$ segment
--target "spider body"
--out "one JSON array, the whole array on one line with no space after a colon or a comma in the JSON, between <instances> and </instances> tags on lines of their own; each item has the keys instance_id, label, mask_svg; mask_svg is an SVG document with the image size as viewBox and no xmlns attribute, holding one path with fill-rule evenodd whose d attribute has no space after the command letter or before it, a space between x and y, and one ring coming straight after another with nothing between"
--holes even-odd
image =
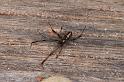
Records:
<instances>
[{"instance_id":1,"label":"spider body","mask_svg":"<svg viewBox=\"0 0 124 82\"><path fill-rule=\"evenodd\" d=\"M62 35L61 37L58 41L58 45L61 46L62 46L67 43L68 43L69 40L72 36L72 32L68 31L70 32L68 32L64 34L63 33L63 37Z\"/></svg>"},{"instance_id":2,"label":"spider body","mask_svg":"<svg viewBox=\"0 0 124 82\"><path fill-rule=\"evenodd\" d=\"M58 58L58 56L61 52L62 49L64 45L68 44L70 41L74 41L81 37L82 37L82 33L83 33L86 27L84 28L81 34L76 37L72 37L72 35L73 35L71 31L63 32L62 31L62 27L59 33L52 29L54 28L51 27L52 32L56 35L57 35L58 38L56 39L52 39L49 41L56 42L57 42L57 47L44 59L41 63L42 67L44 63L52 54L53 56L54 52L57 52L55 51L59 50L59 54L56 55L56 58ZM48 41L46 40L37 40L39 41L35 41L31 42L31 47L33 43L41 42L44 41Z\"/></svg>"}]
</instances>

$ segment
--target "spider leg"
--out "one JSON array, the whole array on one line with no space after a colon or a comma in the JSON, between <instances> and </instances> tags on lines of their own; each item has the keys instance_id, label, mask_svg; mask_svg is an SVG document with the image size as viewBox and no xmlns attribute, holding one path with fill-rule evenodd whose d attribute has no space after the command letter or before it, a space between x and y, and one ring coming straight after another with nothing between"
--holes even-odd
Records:
<instances>
[{"instance_id":1,"label":"spider leg","mask_svg":"<svg viewBox=\"0 0 124 82\"><path fill-rule=\"evenodd\" d=\"M72 38L71 41L77 40L78 38L82 37L82 33L76 37Z\"/></svg>"},{"instance_id":2,"label":"spider leg","mask_svg":"<svg viewBox=\"0 0 124 82\"><path fill-rule=\"evenodd\" d=\"M42 39L44 40L39 40L31 42L30 49L34 43L45 41L54 42L59 41L56 39L50 39L46 40Z\"/></svg>"},{"instance_id":3,"label":"spider leg","mask_svg":"<svg viewBox=\"0 0 124 82\"><path fill-rule=\"evenodd\" d=\"M63 28L61 26L60 33L61 33Z\"/></svg>"},{"instance_id":4,"label":"spider leg","mask_svg":"<svg viewBox=\"0 0 124 82\"><path fill-rule=\"evenodd\" d=\"M61 46L58 54L56 54L56 59L57 59L63 48Z\"/></svg>"},{"instance_id":5,"label":"spider leg","mask_svg":"<svg viewBox=\"0 0 124 82\"><path fill-rule=\"evenodd\" d=\"M30 48L31 48L33 44L39 42L46 41L48 40L39 40L31 42Z\"/></svg>"},{"instance_id":6,"label":"spider leg","mask_svg":"<svg viewBox=\"0 0 124 82\"><path fill-rule=\"evenodd\" d=\"M73 38L69 40L73 41L78 39L78 38L82 37L82 35L84 31L86 28L86 26L85 26L81 34L76 37Z\"/></svg>"},{"instance_id":7,"label":"spider leg","mask_svg":"<svg viewBox=\"0 0 124 82\"><path fill-rule=\"evenodd\" d=\"M58 47L50 53L41 63L42 68L44 64L47 59L54 54L55 51L59 49L59 47Z\"/></svg>"}]
</instances>

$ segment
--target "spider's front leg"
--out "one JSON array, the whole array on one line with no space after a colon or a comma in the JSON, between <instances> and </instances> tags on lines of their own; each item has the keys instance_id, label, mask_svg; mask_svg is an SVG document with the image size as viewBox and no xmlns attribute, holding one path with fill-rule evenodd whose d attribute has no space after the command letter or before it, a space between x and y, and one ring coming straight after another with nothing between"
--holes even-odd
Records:
<instances>
[{"instance_id":1,"label":"spider's front leg","mask_svg":"<svg viewBox=\"0 0 124 82\"><path fill-rule=\"evenodd\" d=\"M76 37L69 39L72 41L79 39L81 36L82 38L82 33Z\"/></svg>"},{"instance_id":2,"label":"spider's front leg","mask_svg":"<svg viewBox=\"0 0 124 82\"><path fill-rule=\"evenodd\" d=\"M76 37L69 39L72 41L79 39L81 36L82 38L82 35L84 31L86 28L86 26L85 26L81 34Z\"/></svg>"}]
</instances>

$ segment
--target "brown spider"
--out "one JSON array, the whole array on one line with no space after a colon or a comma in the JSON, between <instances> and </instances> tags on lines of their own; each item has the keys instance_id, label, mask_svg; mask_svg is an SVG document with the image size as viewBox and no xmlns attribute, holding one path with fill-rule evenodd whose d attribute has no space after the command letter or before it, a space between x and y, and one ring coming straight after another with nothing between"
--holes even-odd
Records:
<instances>
[{"instance_id":1,"label":"brown spider","mask_svg":"<svg viewBox=\"0 0 124 82\"><path fill-rule=\"evenodd\" d=\"M57 35L58 38L54 39L51 38L50 40L39 40L31 42L31 47L33 43L41 42L44 41L48 41L57 42L57 47L44 59L41 63L42 67L43 66L45 62L48 58L54 54L54 52L55 52L59 49L60 49L59 54L60 54L63 48L63 46L71 41L74 41L81 37L82 37L82 35L85 29L86 29L86 25L84 29L83 29L81 34L76 37L73 37L72 35L72 31L70 31L62 32L62 26L60 32L59 33L52 29L54 28L51 27L52 32L56 35ZM56 58L58 58L58 54L57 53ZM50 26L51 26L51 25L50 24Z\"/></svg>"}]
</instances>

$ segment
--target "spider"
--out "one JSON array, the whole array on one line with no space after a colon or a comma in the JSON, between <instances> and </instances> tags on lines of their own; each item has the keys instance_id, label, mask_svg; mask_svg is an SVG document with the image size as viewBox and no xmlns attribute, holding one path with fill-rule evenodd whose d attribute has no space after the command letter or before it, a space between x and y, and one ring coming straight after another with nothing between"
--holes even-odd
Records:
<instances>
[{"instance_id":1,"label":"spider","mask_svg":"<svg viewBox=\"0 0 124 82\"><path fill-rule=\"evenodd\" d=\"M81 38L84 31L86 28L86 26L84 27L81 34L75 37L73 37L72 31L68 31L62 32L63 28L62 30L62 26L59 33L54 30L51 26L50 24L51 31L58 37L56 39L52 39L52 38L49 40L48 41L49 41L52 42L50 41L55 42L57 43L57 47L52 51L51 52L41 63L42 67L44 64L46 60L47 62L47 59L51 56L58 50L59 50L59 52L56 56L57 59L62 50L64 45L68 44L69 42L74 41L80 38L80 36ZM39 40L31 42L31 47L33 43L42 42L43 41L47 41L47 40Z\"/></svg>"}]
</instances>

